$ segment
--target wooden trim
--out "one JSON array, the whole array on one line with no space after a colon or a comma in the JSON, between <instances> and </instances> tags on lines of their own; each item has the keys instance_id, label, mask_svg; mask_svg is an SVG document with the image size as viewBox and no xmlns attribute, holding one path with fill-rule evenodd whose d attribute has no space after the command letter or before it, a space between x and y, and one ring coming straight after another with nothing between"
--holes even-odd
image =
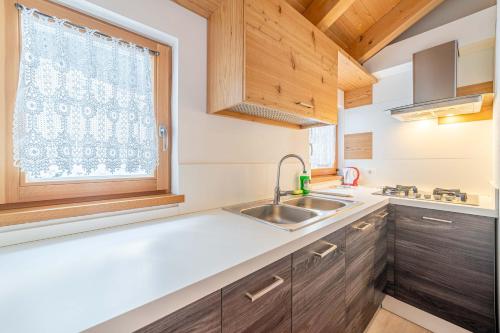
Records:
<instances>
[{"instance_id":1,"label":"wooden trim","mask_svg":"<svg viewBox=\"0 0 500 333\"><path fill-rule=\"evenodd\" d=\"M438 117L438 125L450 124L464 122L478 121L489 120L493 119L493 104L494 98L493 89L493 81L489 81L482 83L459 87L457 89L457 96L465 96L469 95L482 94L483 98L483 103L480 112L447 117Z\"/></svg>"},{"instance_id":2,"label":"wooden trim","mask_svg":"<svg viewBox=\"0 0 500 333\"><path fill-rule=\"evenodd\" d=\"M373 86L372 85L368 86L350 90L344 92L344 109L348 109L366 105L369 105L373 103Z\"/></svg>"},{"instance_id":3,"label":"wooden trim","mask_svg":"<svg viewBox=\"0 0 500 333\"><path fill-rule=\"evenodd\" d=\"M6 59L5 87L6 107L0 110L0 118L6 118L4 127L0 129L0 133L5 139L5 153L1 156L6 158L2 165L5 169L5 173L0 173L0 185L6 196L0 195L0 204L4 203L29 202L44 200L90 197L98 195L109 195L138 193L161 190L169 192L171 180L170 175L171 145L166 153L161 151L161 142L158 143L159 155L159 165L154 177L95 180L35 182L25 182L25 176L14 165L13 159L12 130L13 114L17 88L20 44L19 39L19 15L14 3L18 2L29 8L35 8L47 14L68 19L74 23L96 29L108 35L126 40L153 50L159 51L161 55L154 57L154 67L155 111L158 123L165 124L168 129L169 143L172 143L171 128L171 80L172 56L170 47L129 31L62 6L43 0L5 0L5 11L0 13L7 26L5 50L9 50L8 56L2 49L0 52Z\"/></svg>"},{"instance_id":4,"label":"wooden trim","mask_svg":"<svg viewBox=\"0 0 500 333\"><path fill-rule=\"evenodd\" d=\"M172 151L172 143L171 106L172 76L172 49L166 45L158 44L158 50L161 54L156 57L155 76L156 83L155 90L156 103L155 107L157 119L157 124L164 124L168 131L168 152L162 152L162 144L160 137L158 142L159 158L157 172L157 190L169 190L171 181L171 168L170 163Z\"/></svg>"},{"instance_id":5,"label":"wooden trim","mask_svg":"<svg viewBox=\"0 0 500 333\"><path fill-rule=\"evenodd\" d=\"M443 0L401 0L398 4L360 36L358 40L348 49L352 50L352 54L359 62L363 63L381 50L399 35L410 27L433 9L443 2Z\"/></svg>"},{"instance_id":6,"label":"wooden trim","mask_svg":"<svg viewBox=\"0 0 500 333\"><path fill-rule=\"evenodd\" d=\"M177 4L203 17L208 19L213 12L220 6L220 0L172 0Z\"/></svg>"},{"instance_id":7,"label":"wooden trim","mask_svg":"<svg viewBox=\"0 0 500 333\"><path fill-rule=\"evenodd\" d=\"M157 190L157 179L150 179L148 180L127 180L91 182L53 184L47 185L36 183L26 186L21 186L18 188L19 198L18 202L28 202L44 200L53 200L69 198L77 198L100 195L128 194L155 191Z\"/></svg>"},{"instance_id":8,"label":"wooden trim","mask_svg":"<svg viewBox=\"0 0 500 333\"><path fill-rule=\"evenodd\" d=\"M326 175L324 176L320 176L312 177L311 179L311 183L314 184L325 182L341 180L342 178L342 176L334 175Z\"/></svg>"},{"instance_id":9,"label":"wooden trim","mask_svg":"<svg viewBox=\"0 0 500 333\"><path fill-rule=\"evenodd\" d=\"M11 225L55 219L89 215L100 213L142 208L156 206L174 204L184 202L184 195L160 194L144 196L112 199L74 203L47 205L43 206L18 208L0 210L0 227Z\"/></svg>"},{"instance_id":10,"label":"wooden trim","mask_svg":"<svg viewBox=\"0 0 500 333\"><path fill-rule=\"evenodd\" d=\"M313 178L323 176L332 176L337 174L336 169L336 167L331 167L333 168L320 168L312 169L311 171L311 175Z\"/></svg>"},{"instance_id":11,"label":"wooden trim","mask_svg":"<svg viewBox=\"0 0 500 333\"><path fill-rule=\"evenodd\" d=\"M494 88L493 81L489 81L460 87L457 87L456 91L457 97L464 96L478 94L483 94L492 93L494 92Z\"/></svg>"},{"instance_id":12,"label":"wooden trim","mask_svg":"<svg viewBox=\"0 0 500 333\"><path fill-rule=\"evenodd\" d=\"M313 0L311 4L307 7L303 15L323 32L330 28L347 10L356 0Z\"/></svg>"}]
</instances>

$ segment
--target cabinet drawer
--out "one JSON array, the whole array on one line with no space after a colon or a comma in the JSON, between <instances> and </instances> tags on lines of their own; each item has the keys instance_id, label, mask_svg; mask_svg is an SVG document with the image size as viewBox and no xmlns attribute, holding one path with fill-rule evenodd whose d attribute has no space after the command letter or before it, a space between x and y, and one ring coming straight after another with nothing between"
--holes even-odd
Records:
<instances>
[{"instance_id":1,"label":"cabinet drawer","mask_svg":"<svg viewBox=\"0 0 500 333\"><path fill-rule=\"evenodd\" d=\"M363 256L365 252L369 251L373 251L374 233L374 221L368 217L359 220L348 226L346 232L346 248L347 246L346 260L348 264L356 260L361 256Z\"/></svg>"},{"instance_id":2,"label":"cabinet drawer","mask_svg":"<svg viewBox=\"0 0 500 333\"><path fill-rule=\"evenodd\" d=\"M136 333L220 333L221 329L221 292L217 291L159 320L143 328L136 331Z\"/></svg>"},{"instance_id":3,"label":"cabinet drawer","mask_svg":"<svg viewBox=\"0 0 500 333\"><path fill-rule=\"evenodd\" d=\"M346 319L345 312L345 229L341 229L298 251L293 254L292 265L293 282L292 287L292 321L293 333L306 332L311 333L320 332L341 333L345 332Z\"/></svg>"},{"instance_id":4,"label":"cabinet drawer","mask_svg":"<svg viewBox=\"0 0 500 333\"><path fill-rule=\"evenodd\" d=\"M222 331L225 333L238 332L291 332L291 256L286 257L269 265L262 269L222 289Z\"/></svg>"},{"instance_id":5,"label":"cabinet drawer","mask_svg":"<svg viewBox=\"0 0 500 333\"><path fill-rule=\"evenodd\" d=\"M401 206L396 206L396 239L395 243L396 259L396 297L413 305L475 332L492 332L494 324L494 296L495 292L494 281L494 219L470 215Z\"/></svg>"}]
</instances>

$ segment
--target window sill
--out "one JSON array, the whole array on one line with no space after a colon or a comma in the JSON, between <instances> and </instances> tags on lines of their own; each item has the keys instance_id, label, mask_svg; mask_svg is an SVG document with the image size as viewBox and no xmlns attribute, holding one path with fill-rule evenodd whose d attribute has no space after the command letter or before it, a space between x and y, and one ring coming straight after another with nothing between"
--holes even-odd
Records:
<instances>
[{"instance_id":1,"label":"window sill","mask_svg":"<svg viewBox=\"0 0 500 333\"><path fill-rule=\"evenodd\" d=\"M311 179L311 183L313 184L325 182L341 180L342 178L341 176L335 175L323 175L319 176L313 176Z\"/></svg>"},{"instance_id":2,"label":"window sill","mask_svg":"<svg viewBox=\"0 0 500 333\"><path fill-rule=\"evenodd\" d=\"M140 196L99 200L73 203L55 204L47 204L42 206L0 209L0 227L47 220L82 216L100 213L112 212L149 207L175 204L184 202L184 195L164 194L153 194Z\"/></svg>"}]
</instances>

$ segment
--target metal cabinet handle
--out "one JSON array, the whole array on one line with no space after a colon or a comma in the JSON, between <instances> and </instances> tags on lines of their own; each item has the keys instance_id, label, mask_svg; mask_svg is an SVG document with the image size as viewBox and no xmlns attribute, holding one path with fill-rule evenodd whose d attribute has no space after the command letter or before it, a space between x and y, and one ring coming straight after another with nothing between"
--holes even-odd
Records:
<instances>
[{"instance_id":1,"label":"metal cabinet handle","mask_svg":"<svg viewBox=\"0 0 500 333\"><path fill-rule=\"evenodd\" d=\"M385 214L378 215L379 218L384 218L390 214L387 212L383 213Z\"/></svg>"},{"instance_id":2,"label":"metal cabinet handle","mask_svg":"<svg viewBox=\"0 0 500 333\"><path fill-rule=\"evenodd\" d=\"M168 138L168 131L165 125L163 125L163 124L159 126L159 135L162 139L162 151L165 152L168 150L168 143L169 145Z\"/></svg>"},{"instance_id":3,"label":"metal cabinet handle","mask_svg":"<svg viewBox=\"0 0 500 333\"><path fill-rule=\"evenodd\" d=\"M364 222L363 222L356 226L353 226L353 228L359 230L363 231L373 226L372 224Z\"/></svg>"},{"instance_id":4,"label":"metal cabinet handle","mask_svg":"<svg viewBox=\"0 0 500 333\"><path fill-rule=\"evenodd\" d=\"M284 281L280 276L274 275L273 277L275 281L270 285L253 294L246 292L245 296L249 298L251 302L253 302L257 300L277 287L283 283Z\"/></svg>"},{"instance_id":5,"label":"metal cabinet handle","mask_svg":"<svg viewBox=\"0 0 500 333\"><path fill-rule=\"evenodd\" d=\"M450 224L454 222L450 220L447 220L435 218L423 216L422 219L425 220L433 221L437 222L446 223Z\"/></svg>"},{"instance_id":6,"label":"metal cabinet handle","mask_svg":"<svg viewBox=\"0 0 500 333\"><path fill-rule=\"evenodd\" d=\"M312 109L313 108L315 107L312 104L304 102L296 102L296 104L304 107Z\"/></svg>"},{"instance_id":7,"label":"metal cabinet handle","mask_svg":"<svg viewBox=\"0 0 500 333\"><path fill-rule=\"evenodd\" d=\"M314 251L312 253L316 256L323 258L330 253L334 252L337 248L337 245L333 244L334 243L325 242L325 244L329 246L329 248L322 252L318 252Z\"/></svg>"}]
</instances>

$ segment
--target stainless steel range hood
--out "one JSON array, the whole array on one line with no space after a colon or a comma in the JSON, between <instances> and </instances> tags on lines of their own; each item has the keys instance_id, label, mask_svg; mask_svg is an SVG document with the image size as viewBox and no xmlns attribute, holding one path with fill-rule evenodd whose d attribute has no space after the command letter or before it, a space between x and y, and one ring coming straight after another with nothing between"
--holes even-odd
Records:
<instances>
[{"instance_id":1,"label":"stainless steel range hood","mask_svg":"<svg viewBox=\"0 0 500 333\"><path fill-rule=\"evenodd\" d=\"M428 119L480 112L482 104L482 95L475 95L456 97L458 44L457 41L453 41L413 54L413 98L414 104L395 108L388 110L392 116L402 121L410 121Z\"/></svg>"}]
</instances>

